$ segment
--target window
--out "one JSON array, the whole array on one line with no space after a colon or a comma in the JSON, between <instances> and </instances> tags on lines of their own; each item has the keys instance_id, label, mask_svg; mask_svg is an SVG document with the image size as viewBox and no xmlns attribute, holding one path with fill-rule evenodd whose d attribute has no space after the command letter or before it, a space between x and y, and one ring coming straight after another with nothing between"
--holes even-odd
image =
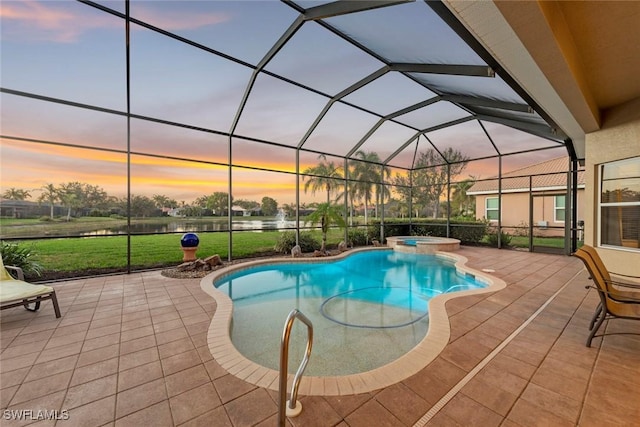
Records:
<instances>
[{"instance_id":1,"label":"window","mask_svg":"<svg viewBox=\"0 0 640 427\"><path fill-rule=\"evenodd\" d=\"M604 164L600 166L599 233L600 245L630 248L640 248L640 156L629 159Z\"/></svg>"},{"instance_id":2,"label":"window","mask_svg":"<svg viewBox=\"0 0 640 427\"><path fill-rule=\"evenodd\" d=\"M492 221L497 221L499 217L498 202L498 197L485 198L485 218Z\"/></svg>"},{"instance_id":3,"label":"window","mask_svg":"<svg viewBox=\"0 0 640 427\"><path fill-rule=\"evenodd\" d=\"M565 222L565 211L566 195L556 195L554 198L554 222Z\"/></svg>"}]
</instances>

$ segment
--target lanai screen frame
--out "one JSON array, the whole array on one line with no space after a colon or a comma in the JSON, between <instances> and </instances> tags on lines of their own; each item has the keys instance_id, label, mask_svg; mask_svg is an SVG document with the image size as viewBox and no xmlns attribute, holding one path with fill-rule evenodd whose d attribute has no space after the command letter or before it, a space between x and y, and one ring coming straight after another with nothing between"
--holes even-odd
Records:
<instances>
[{"instance_id":1,"label":"lanai screen frame","mask_svg":"<svg viewBox=\"0 0 640 427\"><path fill-rule=\"evenodd\" d=\"M238 167L234 162L234 138L285 148L293 148L273 141L237 134L237 127L258 76L266 75L326 98L326 104L295 148L296 210L296 234L300 233L300 200L301 182L300 155L302 151L343 158L345 171L356 152L381 125L391 122L410 129L414 135L400 145L392 154L376 164L382 168L389 165L400 152L419 138L425 138L438 153L438 147L428 139L428 134L437 130L470 121L478 122L495 152L494 155L476 158L471 160L498 158L498 180L502 179L502 157L542 150L538 148L505 154L499 150L483 123L493 122L544 138L558 144L548 148L565 147L570 160L572 180L567 185L572 202L567 208L571 224L571 249L575 250L577 240L576 221L577 188L576 183L578 160L571 141L532 98L499 64L453 15L443 2L425 1L427 8L453 31L485 64L479 65L391 62L376 51L376 46L368 46L330 24L333 18L399 6L412 1L400 0L386 0L324 3L303 9L304 2L282 1L296 13L297 17L260 61L255 65L184 37L135 18L130 15L131 2L125 0L123 12L97 2L78 0L82 4L123 19L125 23L126 39L127 104L126 111L105 108L5 87L0 88L2 93L39 101L71 106L125 117L127 125L127 150L119 151L128 157L127 186L127 197L131 196L130 156L135 153L131 148L131 119L158 123L217 135L228 139L227 163L207 162L219 166L228 167L228 194L233 195L233 170ZM133 113L131 108L130 45L131 23L253 70L228 131L198 127ZM279 75L265 68L306 22L315 22L344 41L383 64L380 68L336 94L328 93ZM333 105L340 103L378 117L378 122L371 128L343 156L307 148L304 144ZM369 110L343 99L391 72L399 73L434 93L432 97L386 114ZM500 77L523 102L517 103L458 93L449 93L426 83L420 77L427 75L447 76L451 75ZM399 116L443 101L454 105L467 112L468 116L424 128L411 126L397 120ZM228 200L228 254L231 261L233 244L232 201ZM3 138L39 143L66 145L55 141L36 140L15 135L2 135ZM127 263L129 272L131 267L131 234L129 230L127 248ZM442 165L449 167L453 165L442 155ZM127 221L130 227L131 216L130 200ZM450 212L447 212L447 234L449 230ZM344 186L348 186L349 178L345 173ZM175 157L158 155L169 160ZM381 238L384 237L384 224L381 230ZM499 189L499 204L502 195ZM241 166L247 170L253 167ZM384 209L381 218L384 223ZM252 168L267 171L270 169ZM408 168L409 173L416 169Z\"/></svg>"}]
</instances>

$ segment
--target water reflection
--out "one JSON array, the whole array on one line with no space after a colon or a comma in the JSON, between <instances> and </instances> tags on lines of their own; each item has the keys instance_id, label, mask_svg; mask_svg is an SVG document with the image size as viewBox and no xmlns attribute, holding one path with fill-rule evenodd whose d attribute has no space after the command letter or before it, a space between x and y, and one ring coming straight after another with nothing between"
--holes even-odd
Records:
<instances>
[{"instance_id":1,"label":"water reflection","mask_svg":"<svg viewBox=\"0 0 640 427\"><path fill-rule=\"evenodd\" d=\"M132 233L176 233L195 232L218 231L229 231L228 222L224 221L216 222L189 222L181 221L162 224L145 223L143 224L132 224L130 229ZM263 220L244 220L240 221L234 220L232 223L232 230L253 230L258 232L266 230L275 230L295 227L295 221ZM80 233L83 236L114 235L127 234L127 226L121 226Z\"/></svg>"},{"instance_id":2,"label":"water reflection","mask_svg":"<svg viewBox=\"0 0 640 427\"><path fill-rule=\"evenodd\" d=\"M58 228L55 223L46 223L41 225L19 226L12 230L11 226L2 227L2 237L31 237L54 236L60 237L79 236L87 237L92 236L114 236L127 234L127 228L126 224L106 228L104 223L96 222L95 224L78 222L69 227L69 223L61 223ZM229 231L227 219L211 220L189 220L179 219L171 222L152 222L148 221L137 223L132 223L130 227L131 233L139 234L201 232L222 231ZM259 220L234 218L232 224L232 230L236 231L245 230L251 230L258 232L273 230L281 230L295 228L295 221L286 220L282 218Z\"/></svg>"}]
</instances>

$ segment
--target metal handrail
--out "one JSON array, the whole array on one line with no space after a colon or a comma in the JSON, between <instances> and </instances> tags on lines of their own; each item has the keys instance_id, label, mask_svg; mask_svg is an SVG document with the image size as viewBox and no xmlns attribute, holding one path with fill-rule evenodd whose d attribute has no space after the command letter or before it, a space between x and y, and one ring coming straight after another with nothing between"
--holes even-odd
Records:
<instances>
[{"instance_id":1,"label":"metal handrail","mask_svg":"<svg viewBox=\"0 0 640 427\"><path fill-rule=\"evenodd\" d=\"M284 427L285 425L285 416L292 417L298 416L302 409L302 404L297 401L298 387L303 373L308 363L312 348L313 338L313 326L311 321L297 309L291 311L286 320L281 341L280 364L279 399L279 406L278 425ZM288 373L288 363L289 341L291 331L293 323L296 318L306 324L308 331L308 338L304 357L294 377L292 386L291 395L287 405L285 404Z\"/></svg>"}]
</instances>

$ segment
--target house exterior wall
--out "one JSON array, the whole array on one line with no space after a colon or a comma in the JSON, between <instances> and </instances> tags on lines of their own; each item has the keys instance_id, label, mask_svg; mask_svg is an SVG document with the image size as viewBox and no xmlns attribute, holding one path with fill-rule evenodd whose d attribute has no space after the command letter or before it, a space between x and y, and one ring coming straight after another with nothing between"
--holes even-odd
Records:
<instances>
[{"instance_id":1,"label":"house exterior wall","mask_svg":"<svg viewBox=\"0 0 640 427\"><path fill-rule=\"evenodd\" d=\"M599 195L598 168L600 164L623 159L640 156L640 99L636 99L606 112L603 115L603 122L601 130L586 135L585 142L586 157L585 162L586 205L588 208L585 212L585 243L592 246L597 247L598 239L598 199ZM638 266L640 262L640 251L636 249L630 249L596 248L604 262L610 270L621 274L638 275Z\"/></svg>"},{"instance_id":2,"label":"house exterior wall","mask_svg":"<svg viewBox=\"0 0 640 427\"><path fill-rule=\"evenodd\" d=\"M541 196L539 197L534 197L533 222L534 226L538 226L540 222L547 221L547 228L541 227L534 228L534 235L550 237L553 236L564 236L564 221L555 221L554 211L555 207L554 201L555 194L547 192L533 192L534 196ZM522 193L502 193L502 227L525 227L529 225L529 193L520 192ZM485 218L485 202L487 198L494 198L498 196L496 193L491 195L476 195L476 218L481 219ZM584 210L584 189L578 189L578 219L581 220ZM490 221L496 225L498 221Z\"/></svg>"}]
</instances>

